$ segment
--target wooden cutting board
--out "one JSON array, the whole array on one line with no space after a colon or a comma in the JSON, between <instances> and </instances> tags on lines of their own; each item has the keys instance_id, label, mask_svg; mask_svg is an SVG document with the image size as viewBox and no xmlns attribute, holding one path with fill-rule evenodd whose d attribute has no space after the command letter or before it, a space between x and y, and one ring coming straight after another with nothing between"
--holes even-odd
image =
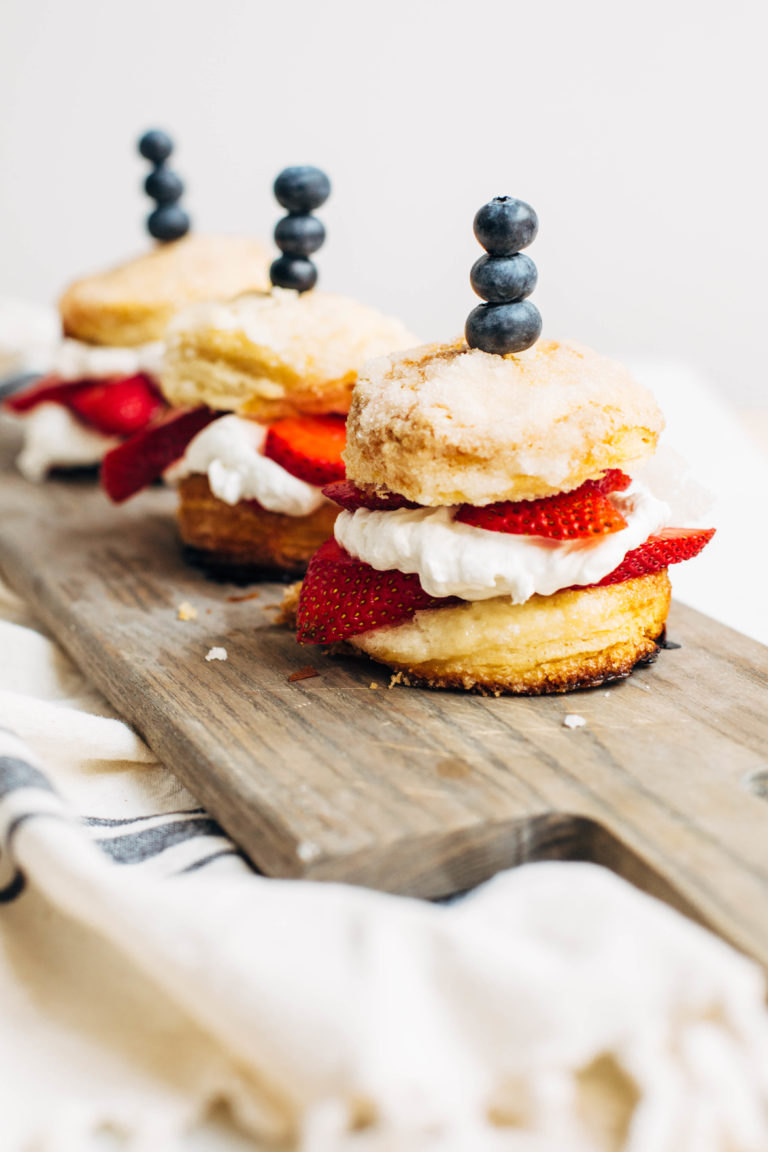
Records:
<instances>
[{"instance_id":1,"label":"wooden cutting board","mask_svg":"<svg viewBox=\"0 0 768 1152\"><path fill-rule=\"evenodd\" d=\"M681 645L623 682L562 697L491 699L389 686L387 670L362 660L328 658L316 649L302 649L274 619L283 589L274 583L242 589L209 581L183 564L174 533L172 492L154 488L123 508L112 508L92 481L59 481L33 487L11 471L12 442L7 432L0 441L0 568L89 677L222 824L262 871L271 876L342 880L430 898L464 890L509 865L540 859L589 860L604 864L712 927L768 967L768 649L680 604L673 607L667 636ZM177 610L185 600L197 609L196 619L181 621ZM207 651L225 646L228 660L206 662ZM569 712L587 720L579 729L563 726ZM318 675L294 679L310 665Z\"/></svg>"}]
</instances>

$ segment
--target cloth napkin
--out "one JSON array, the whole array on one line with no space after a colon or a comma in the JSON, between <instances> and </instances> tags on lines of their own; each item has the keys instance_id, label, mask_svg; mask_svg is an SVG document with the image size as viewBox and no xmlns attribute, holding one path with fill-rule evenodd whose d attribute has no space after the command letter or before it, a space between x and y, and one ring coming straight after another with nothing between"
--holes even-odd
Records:
<instances>
[{"instance_id":1,"label":"cloth napkin","mask_svg":"<svg viewBox=\"0 0 768 1152\"><path fill-rule=\"evenodd\" d=\"M762 975L755 966L711 935L602 869L583 864L537 864L504 873L463 900L445 907L338 885L269 880L257 875L191 795L90 687L14 596L0 585L0 1147L5 1152L82 1152L114 1146L140 1152L168 1152L189 1147L186 1133L217 1104L225 1103L245 1133L309 1152L614 1152L764 1152L768 1145L768 1027Z\"/></svg>"}]
</instances>

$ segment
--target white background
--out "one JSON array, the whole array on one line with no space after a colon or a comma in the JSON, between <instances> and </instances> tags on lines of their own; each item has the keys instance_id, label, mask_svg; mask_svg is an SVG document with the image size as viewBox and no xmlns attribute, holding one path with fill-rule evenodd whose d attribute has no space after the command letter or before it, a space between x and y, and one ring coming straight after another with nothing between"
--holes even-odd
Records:
<instances>
[{"instance_id":1,"label":"white background","mask_svg":"<svg viewBox=\"0 0 768 1152\"><path fill-rule=\"evenodd\" d=\"M189 185L188 205L199 229L254 232L268 238L279 213L270 195L274 174L287 163L316 163L329 171L335 188L324 214L330 237L319 258L323 285L359 296L401 316L423 338L446 338L460 331L475 300L467 281L469 267L479 253L470 229L475 209L495 194L510 193L532 201L542 223L532 254L540 269L536 298L549 336L572 336L610 353L678 358L696 366L738 403L758 402L764 386L768 194L766 178L766 10L763 0L642 0L434 0L292 0L291 4L256 0L0 0L0 292L50 300L69 278L141 249L147 204L139 188L147 167L134 153L134 138L149 125L165 126L178 140L177 167Z\"/></svg>"}]
</instances>

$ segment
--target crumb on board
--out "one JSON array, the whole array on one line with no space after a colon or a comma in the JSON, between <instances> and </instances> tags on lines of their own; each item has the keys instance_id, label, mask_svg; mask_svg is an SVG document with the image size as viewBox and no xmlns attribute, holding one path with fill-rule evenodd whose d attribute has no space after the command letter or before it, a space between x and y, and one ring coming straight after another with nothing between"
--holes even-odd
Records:
<instances>
[{"instance_id":1,"label":"crumb on board","mask_svg":"<svg viewBox=\"0 0 768 1152\"><path fill-rule=\"evenodd\" d=\"M319 676L318 671L312 666L306 666L291 673L286 679L291 683L314 677Z\"/></svg>"},{"instance_id":2,"label":"crumb on board","mask_svg":"<svg viewBox=\"0 0 768 1152\"><path fill-rule=\"evenodd\" d=\"M186 621L195 620L198 615L198 611L196 607L188 601L184 601L178 606L177 613L177 618L181 621Z\"/></svg>"},{"instance_id":3,"label":"crumb on board","mask_svg":"<svg viewBox=\"0 0 768 1152\"><path fill-rule=\"evenodd\" d=\"M403 675L402 671L397 671L390 679L388 686L390 690L403 681Z\"/></svg>"},{"instance_id":4,"label":"crumb on board","mask_svg":"<svg viewBox=\"0 0 768 1152\"><path fill-rule=\"evenodd\" d=\"M279 614L275 622L280 625L284 625L293 628L296 626L296 616L300 592L302 586L302 582L298 581L286 587L281 604L279 606Z\"/></svg>"},{"instance_id":5,"label":"crumb on board","mask_svg":"<svg viewBox=\"0 0 768 1152\"><path fill-rule=\"evenodd\" d=\"M563 720L563 726L572 729L585 726L587 722L583 716L576 714L567 714Z\"/></svg>"},{"instance_id":6,"label":"crumb on board","mask_svg":"<svg viewBox=\"0 0 768 1152\"><path fill-rule=\"evenodd\" d=\"M222 647L211 647L205 657L207 662L213 661L215 660L224 661L228 659L228 654L226 648Z\"/></svg>"},{"instance_id":7,"label":"crumb on board","mask_svg":"<svg viewBox=\"0 0 768 1152\"><path fill-rule=\"evenodd\" d=\"M259 598L260 594L259 590L240 595L232 595L226 597L227 602L234 603L243 602Z\"/></svg>"},{"instance_id":8,"label":"crumb on board","mask_svg":"<svg viewBox=\"0 0 768 1152\"><path fill-rule=\"evenodd\" d=\"M379 685L377 682L374 681L369 684L369 689L373 690L378 689Z\"/></svg>"}]
</instances>

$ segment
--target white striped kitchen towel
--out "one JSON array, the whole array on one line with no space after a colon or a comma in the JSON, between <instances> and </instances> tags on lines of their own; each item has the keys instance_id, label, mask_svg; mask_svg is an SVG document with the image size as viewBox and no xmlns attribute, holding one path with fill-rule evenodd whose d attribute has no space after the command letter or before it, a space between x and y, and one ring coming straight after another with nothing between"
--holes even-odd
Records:
<instances>
[{"instance_id":1,"label":"white striped kitchen towel","mask_svg":"<svg viewBox=\"0 0 768 1152\"><path fill-rule=\"evenodd\" d=\"M764 1152L768 1145L768 1030L762 976L753 965L701 929L606 872L588 865L536 864L504 875L448 908L340 886L266 880L254 872L219 827L83 679L15 599L0 588L0 1087L1 1152L90 1152L117 1145L138 1152L170 1152L188 1147L185 1134L222 1100L253 1139L292 1142L306 1152L605 1152Z\"/></svg>"}]
</instances>

